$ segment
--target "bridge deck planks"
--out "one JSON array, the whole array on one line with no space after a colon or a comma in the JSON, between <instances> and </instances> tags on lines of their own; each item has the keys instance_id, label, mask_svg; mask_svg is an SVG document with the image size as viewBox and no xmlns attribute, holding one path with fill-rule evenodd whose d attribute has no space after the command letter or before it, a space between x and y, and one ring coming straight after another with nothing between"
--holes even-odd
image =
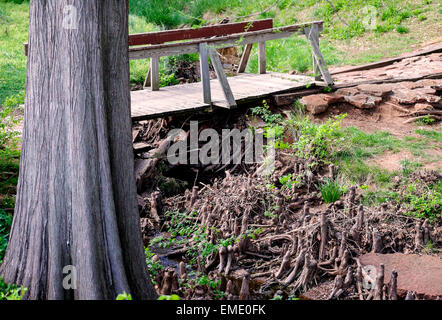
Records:
<instances>
[{"instance_id":1,"label":"bridge deck planks","mask_svg":"<svg viewBox=\"0 0 442 320\"><path fill-rule=\"evenodd\" d=\"M148 89L131 92L132 112L132 120L144 120L162 117L179 113L189 113L210 108L211 106L203 102L203 94L202 85L199 81L198 83L179 85L167 87L163 87L158 91L152 91ZM248 74L244 73L237 76L227 78L236 101L238 105L255 100L263 98L278 93L282 93L296 89L305 88L307 85L315 83L314 78L305 76L284 74L270 72L265 74ZM226 104L221 87L217 79L211 79L212 106L218 107L226 108Z\"/></svg>"}]
</instances>

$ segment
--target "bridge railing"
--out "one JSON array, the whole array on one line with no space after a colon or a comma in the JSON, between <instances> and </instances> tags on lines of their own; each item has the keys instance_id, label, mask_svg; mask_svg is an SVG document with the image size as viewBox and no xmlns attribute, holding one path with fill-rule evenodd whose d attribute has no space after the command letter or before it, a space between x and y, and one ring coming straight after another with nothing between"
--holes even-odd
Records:
<instances>
[{"instance_id":1,"label":"bridge railing","mask_svg":"<svg viewBox=\"0 0 442 320\"><path fill-rule=\"evenodd\" d=\"M210 85L210 79L208 59L210 58L226 99L228 108L236 107L236 103L216 49L245 45L238 69L238 73L244 73L254 44L258 43L258 58L259 64L258 71L261 75L266 73L266 41L290 37L295 34L305 35L309 42L312 52L315 75L316 80L322 80L328 85L334 84L319 48L319 33L323 28L323 21L319 21L274 28L272 19L264 19L262 20L223 24L198 28L179 29L139 34L133 34L129 36L129 56L130 60L150 58L150 67L145 82L145 87L150 86L154 92L159 90L159 57L191 53L200 53L201 79L203 86L203 95L204 103L212 104ZM28 45L24 43L26 55L28 51Z\"/></svg>"},{"instance_id":2,"label":"bridge railing","mask_svg":"<svg viewBox=\"0 0 442 320\"><path fill-rule=\"evenodd\" d=\"M237 73L243 73L247 65L253 45L258 43L258 57L259 63L258 72L262 74L266 73L266 41L290 37L295 34L304 34L307 38L312 50L316 80L323 80L327 85L331 85L333 81L325 64L324 59L319 48L319 33L323 27L323 21L318 21L275 28L269 23L269 19L243 23L239 26L235 24L230 24L232 34L226 31L223 35L216 36L217 28L221 28L225 25L211 26L211 37L193 39L187 35L188 41L154 44L148 46L134 47L129 48L130 60L151 58L151 66L148 78L150 82L146 80L146 87L149 83L153 90L159 90L158 81L158 62L160 57L190 53L199 53L201 66L201 80L203 84L203 94L204 102L210 104L211 102L210 82L208 60L210 58L222 88L229 107L235 107L236 103L229 85L216 49L235 46L245 45ZM173 30L171 35L166 30L157 41L162 41L168 37L173 41L177 41L182 38L177 30ZM196 34L200 35L205 34L202 29L191 29ZM255 29L244 30L245 26L255 26ZM183 35L187 33L189 29L185 29Z\"/></svg>"}]
</instances>

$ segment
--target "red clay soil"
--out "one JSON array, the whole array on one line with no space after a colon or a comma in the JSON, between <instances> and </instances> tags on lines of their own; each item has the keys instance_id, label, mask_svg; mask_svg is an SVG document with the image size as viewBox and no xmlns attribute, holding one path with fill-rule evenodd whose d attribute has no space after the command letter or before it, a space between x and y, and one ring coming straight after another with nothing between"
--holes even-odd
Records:
<instances>
[{"instance_id":1,"label":"red clay soil","mask_svg":"<svg viewBox=\"0 0 442 320\"><path fill-rule=\"evenodd\" d=\"M436 256L409 254L398 253L390 254L384 254L370 253L359 257L361 264L365 266L370 265L375 266L379 272L380 264L384 264L385 269L384 276L385 274L384 283L389 283L392 271L395 270L398 272L398 294L402 296L406 295L407 291L413 291L419 296L425 297L427 299L436 299L437 296L442 297L442 261L441 257Z\"/></svg>"}]
</instances>

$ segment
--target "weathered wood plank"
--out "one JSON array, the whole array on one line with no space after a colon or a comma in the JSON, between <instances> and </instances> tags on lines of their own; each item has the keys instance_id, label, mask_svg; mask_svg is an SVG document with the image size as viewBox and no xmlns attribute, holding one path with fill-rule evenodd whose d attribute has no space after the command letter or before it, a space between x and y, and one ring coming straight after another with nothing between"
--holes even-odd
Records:
<instances>
[{"instance_id":1,"label":"weathered wood plank","mask_svg":"<svg viewBox=\"0 0 442 320\"><path fill-rule=\"evenodd\" d=\"M203 88L203 101L208 104L212 103L211 102L211 94L210 79L210 75L208 59L208 48L207 43L201 43L199 46L200 60L200 64L201 80Z\"/></svg>"},{"instance_id":2,"label":"weathered wood plank","mask_svg":"<svg viewBox=\"0 0 442 320\"><path fill-rule=\"evenodd\" d=\"M215 49L211 48L210 47L209 52L210 58L218 79L223 90L223 92L229 108L233 108L236 107L236 103L228 81L223 69L218 53Z\"/></svg>"},{"instance_id":3,"label":"weathered wood plank","mask_svg":"<svg viewBox=\"0 0 442 320\"><path fill-rule=\"evenodd\" d=\"M204 111L212 106L203 102L201 98L202 82L165 87L159 91L143 90L131 92L132 106L132 116L133 120L141 120L157 118L177 114L197 112ZM258 101L276 94L280 94L299 89L303 89L307 83L315 82L313 78L304 76L283 74L269 72L263 75L242 73L240 75L228 78L230 88L237 104L249 103L254 101ZM228 104L225 100L225 93L219 79L214 79L210 81L212 105L216 107L228 108Z\"/></svg>"},{"instance_id":4,"label":"weathered wood plank","mask_svg":"<svg viewBox=\"0 0 442 320\"><path fill-rule=\"evenodd\" d=\"M250 56L251 52L253 48L253 43L246 45L239 64L238 73L244 73L246 69Z\"/></svg>"},{"instance_id":5,"label":"weathered wood plank","mask_svg":"<svg viewBox=\"0 0 442 320\"><path fill-rule=\"evenodd\" d=\"M296 92L283 94L278 94L273 96L274 101L277 106L282 106L289 105L293 103L299 98L304 96L323 92L323 88L313 88L311 89L301 90Z\"/></svg>"}]
</instances>

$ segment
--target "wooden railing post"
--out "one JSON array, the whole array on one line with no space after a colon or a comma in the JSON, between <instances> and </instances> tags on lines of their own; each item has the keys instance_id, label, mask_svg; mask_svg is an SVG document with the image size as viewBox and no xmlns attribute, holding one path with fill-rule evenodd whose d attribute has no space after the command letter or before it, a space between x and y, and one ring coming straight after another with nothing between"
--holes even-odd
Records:
<instances>
[{"instance_id":1,"label":"wooden railing post","mask_svg":"<svg viewBox=\"0 0 442 320\"><path fill-rule=\"evenodd\" d=\"M261 41L263 42L258 42L258 50L259 68L259 74L265 74L266 72L266 46L265 41Z\"/></svg>"},{"instance_id":2,"label":"wooden railing post","mask_svg":"<svg viewBox=\"0 0 442 320\"><path fill-rule=\"evenodd\" d=\"M210 75L208 59L208 47L207 43L200 43L199 46L200 64L201 80L203 87L203 95L204 103L211 104L211 96L210 79Z\"/></svg>"},{"instance_id":3,"label":"wooden railing post","mask_svg":"<svg viewBox=\"0 0 442 320\"><path fill-rule=\"evenodd\" d=\"M151 57L151 64L150 68L151 78L151 85L152 91L158 91L159 89L159 56L155 56Z\"/></svg>"}]
</instances>

